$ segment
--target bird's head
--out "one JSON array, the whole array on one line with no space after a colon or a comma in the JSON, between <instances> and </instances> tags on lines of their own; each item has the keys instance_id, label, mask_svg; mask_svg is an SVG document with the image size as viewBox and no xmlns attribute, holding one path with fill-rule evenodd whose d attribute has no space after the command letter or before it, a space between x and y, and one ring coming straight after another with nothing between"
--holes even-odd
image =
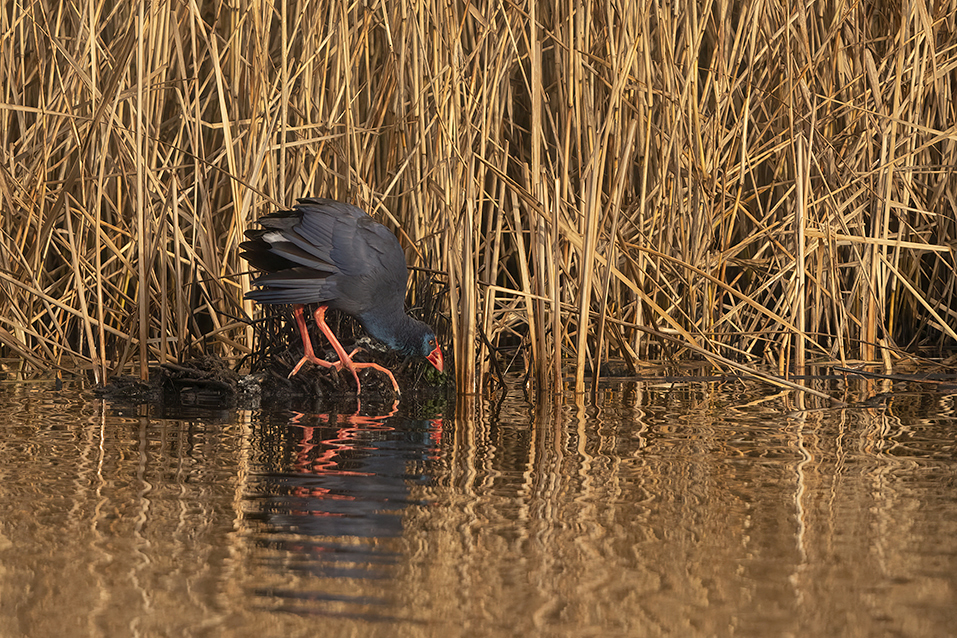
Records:
<instances>
[{"instance_id":1,"label":"bird's head","mask_svg":"<svg viewBox=\"0 0 957 638\"><path fill-rule=\"evenodd\" d=\"M426 358L439 372L442 372L444 367L443 354L434 334L430 331L423 336L422 344L420 350L420 354Z\"/></svg>"},{"instance_id":2,"label":"bird's head","mask_svg":"<svg viewBox=\"0 0 957 638\"><path fill-rule=\"evenodd\" d=\"M418 356L426 358L438 371L443 372L444 366L443 355L434 332L428 325L400 312L383 316L368 313L361 318L366 329L370 334L398 352L407 356Z\"/></svg>"}]
</instances>

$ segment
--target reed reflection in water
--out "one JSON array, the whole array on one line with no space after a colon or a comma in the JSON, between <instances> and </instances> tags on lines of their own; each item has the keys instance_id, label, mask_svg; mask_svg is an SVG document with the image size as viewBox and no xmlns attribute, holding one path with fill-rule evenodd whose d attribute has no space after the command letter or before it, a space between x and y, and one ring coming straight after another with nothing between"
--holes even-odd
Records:
<instances>
[{"instance_id":1,"label":"reed reflection in water","mask_svg":"<svg viewBox=\"0 0 957 638\"><path fill-rule=\"evenodd\" d=\"M454 415L404 413L408 407L223 413L179 417L110 407L72 389L0 386L0 458L0 636L88 635L371 636L578 636L957 635L957 440L953 396L862 386L842 389L854 400L883 398L851 409L795 408L788 396L761 386L701 382L682 385L624 384L601 390L599 408L531 401L514 392L499 404L478 400L456 406Z\"/></svg>"},{"instance_id":2,"label":"reed reflection in water","mask_svg":"<svg viewBox=\"0 0 957 638\"><path fill-rule=\"evenodd\" d=\"M636 389L606 392L602 408L537 405L513 397L495 409L482 401L458 406L454 421L406 422L400 417L328 427L318 435L307 429L296 439L297 455L287 454L288 463L298 469L278 482L275 468L266 480L290 512L273 511L267 531L257 533L277 575L308 571L315 578L282 589L258 589L260 596L284 599L273 606L283 610L399 623L408 628L437 625L454 634L533 635L540 632L651 635L681 631L685 635L837 632L857 636L888 630L930 635L956 627L948 606L955 600L954 576L937 567L943 540L957 532L957 507L948 489L956 476L951 414L915 419L905 414L932 414L951 399L905 395L895 408L788 412L781 396L695 386L677 390ZM281 544L264 542L270 534L287 535ZM292 487L309 495L291 500ZM954 547L943 550L953 565Z\"/></svg>"}]
</instances>

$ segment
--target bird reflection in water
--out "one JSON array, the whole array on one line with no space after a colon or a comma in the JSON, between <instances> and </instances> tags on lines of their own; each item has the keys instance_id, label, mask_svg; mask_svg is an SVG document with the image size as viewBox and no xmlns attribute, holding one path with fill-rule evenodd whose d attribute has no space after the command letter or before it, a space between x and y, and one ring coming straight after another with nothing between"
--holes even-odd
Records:
<instances>
[{"instance_id":1,"label":"bird reflection in water","mask_svg":"<svg viewBox=\"0 0 957 638\"><path fill-rule=\"evenodd\" d=\"M443 419L413 420L398 416L398 402L382 415L372 416L355 413L347 415L298 413L282 428L264 428L257 442L261 450L250 477L244 519L252 532L257 562L269 573L264 577L269 586L256 588L258 595L274 599L274 604L285 610L325 613L315 605L379 605L387 590L375 583L390 576L404 549L400 540L407 509L429 504L413 495L422 493L414 488L430 483L429 465L437 458ZM360 616L368 613L355 609Z\"/></svg>"},{"instance_id":2,"label":"bird reflection in water","mask_svg":"<svg viewBox=\"0 0 957 638\"><path fill-rule=\"evenodd\" d=\"M331 438L322 438L329 426L330 414L317 415L319 419L326 419L326 423L319 426L308 425L304 423L313 418L297 411L289 424L302 427L302 437L299 443L299 451L294 464L296 471L302 474L333 476L372 476L372 473L347 469L356 458L356 454L367 448L370 438L375 440L374 432L393 432L394 428L387 424L386 420L396 415L399 401L395 401L389 413L381 416L360 416L361 404L357 406L356 414L336 417L338 425L335 436ZM309 495L316 497L331 492L325 488L312 489L300 488L298 495L304 496Z\"/></svg>"}]
</instances>

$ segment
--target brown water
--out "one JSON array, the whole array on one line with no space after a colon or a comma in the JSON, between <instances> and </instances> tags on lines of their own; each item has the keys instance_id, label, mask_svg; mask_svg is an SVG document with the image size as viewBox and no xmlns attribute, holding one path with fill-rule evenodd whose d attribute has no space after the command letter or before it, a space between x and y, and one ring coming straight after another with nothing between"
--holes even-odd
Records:
<instances>
[{"instance_id":1,"label":"brown water","mask_svg":"<svg viewBox=\"0 0 957 638\"><path fill-rule=\"evenodd\" d=\"M483 402L460 406L454 418L419 408L417 414L365 408L360 415L241 411L162 419L146 409L117 409L69 387L5 384L0 391L0 636L945 636L957 634L957 430L954 395L898 393L875 407L796 411L788 396L755 385L700 383L678 387L631 384L601 392L601 408L535 405L515 394L499 405ZM850 398L863 399L879 388L852 387Z\"/></svg>"}]
</instances>

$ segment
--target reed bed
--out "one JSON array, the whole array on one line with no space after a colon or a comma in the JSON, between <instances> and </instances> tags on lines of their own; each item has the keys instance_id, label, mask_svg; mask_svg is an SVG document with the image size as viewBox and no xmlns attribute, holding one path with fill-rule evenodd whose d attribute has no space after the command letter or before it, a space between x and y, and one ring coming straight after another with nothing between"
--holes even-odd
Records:
<instances>
[{"instance_id":1,"label":"reed bed","mask_svg":"<svg viewBox=\"0 0 957 638\"><path fill-rule=\"evenodd\" d=\"M240 360L254 348L247 270L237 246L257 216L311 194L355 202L397 231L412 265L433 271L432 284L416 285L417 304L439 292L459 391L482 392L494 371L526 371L538 388L559 390L570 374L577 392L612 359L634 369L647 359L709 358L789 371L817 362L888 362L909 355L940 356L955 344L957 214L957 3L753 2L595 3L381 2L100 3L23 0L0 9L0 207L0 353L27 371L48 368L88 371L98 379L203 352Z\"/></svg>"}]
</instances>

